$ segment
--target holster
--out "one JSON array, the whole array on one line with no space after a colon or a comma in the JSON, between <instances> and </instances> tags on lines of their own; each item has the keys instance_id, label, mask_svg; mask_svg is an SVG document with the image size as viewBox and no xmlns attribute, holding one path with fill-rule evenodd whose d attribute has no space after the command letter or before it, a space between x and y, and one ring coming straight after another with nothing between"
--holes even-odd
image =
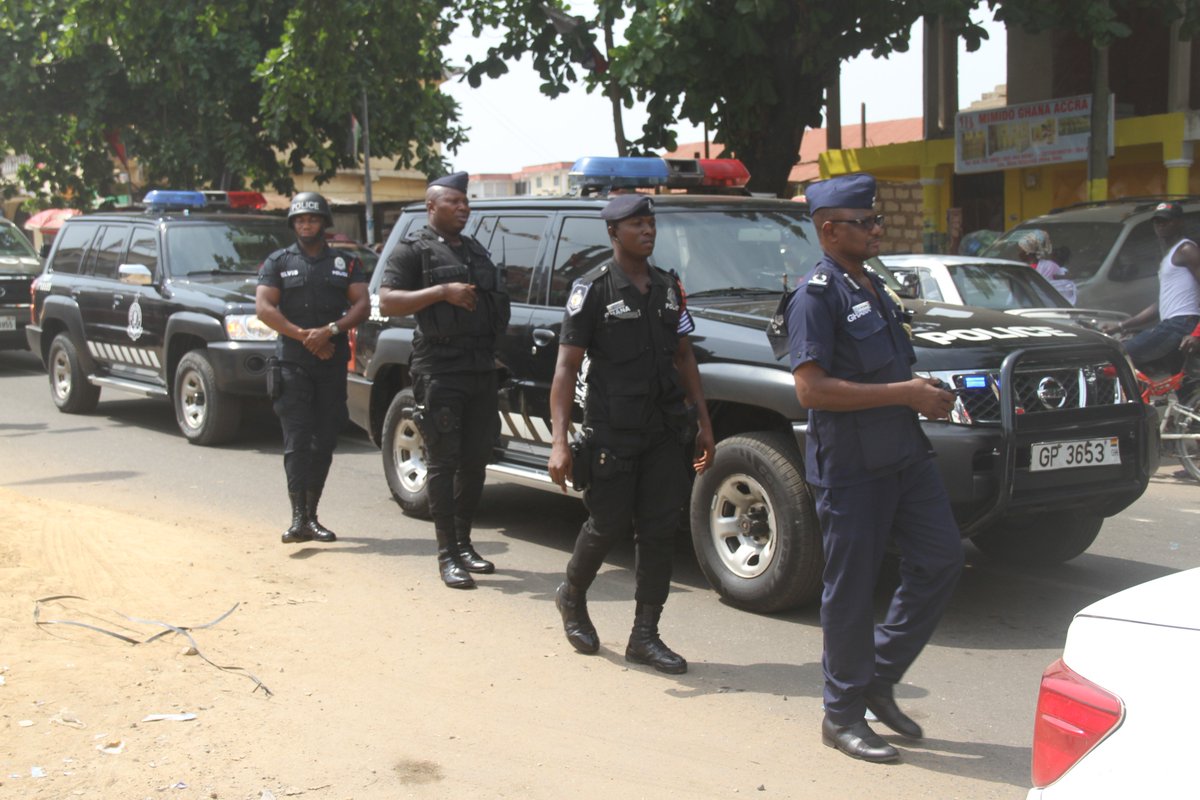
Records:
<instances>
[{"instance_id":1,"label":"holster","mask_svg":"<svg viewBox=\"0 0 1200 800\"><path fill-rule=\"evenodd\" d=\"M421 434L423 440L426 448L428 448L434 444L438 437L438 431L424 405L419 405L414 408L412 415L413 422Z\"/></svg>"},{"instance_id":2,"label":"holster","mask_svg":"<svg viewBox=\"0 0 1200 800\"><path fill-rule=\"evenodd\" d=\"M571 477L573 488L577 491L583 491L589 487L591 478L591 469L592 453L590 431L585 430L577 435L568 445L572 455L572 473Z\"/></svg>"},{"instance_id":3,"label":"holster","mask_svg":"<svg viewBox=\"0 0 1200 800\"><path fill-rule=\"evenodd\" d=\"M266 383L267 392L269 397L272 401L277 400L283 395L283 373L281 361L275 355L267 358Z\"/></svg>"}]
</instances>

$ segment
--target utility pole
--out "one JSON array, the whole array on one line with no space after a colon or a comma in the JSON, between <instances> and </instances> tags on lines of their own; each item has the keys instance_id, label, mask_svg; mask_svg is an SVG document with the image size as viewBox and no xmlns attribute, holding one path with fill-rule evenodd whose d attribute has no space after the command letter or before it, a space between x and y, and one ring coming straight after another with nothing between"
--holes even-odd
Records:
<instances>
[{"instance_id":1,"label":"utility pole","mask_svg":"<svg viewBox=\"0 0 1200 800\"><path fill-rule=\"evenodd\" d=\"M367 93L364 88L362 103L362 127L364 166L365 210L366 244L371 247L375 244L371 173L370 166L369 111L368 106Z\"/></svg>"}]
</instances>

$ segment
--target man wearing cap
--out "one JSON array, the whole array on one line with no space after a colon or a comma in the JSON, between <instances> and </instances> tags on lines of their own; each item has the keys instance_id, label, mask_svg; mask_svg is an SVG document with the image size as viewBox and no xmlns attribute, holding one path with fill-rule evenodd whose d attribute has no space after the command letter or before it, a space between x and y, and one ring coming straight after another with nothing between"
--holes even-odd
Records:
<instances>
[{"instance_id":1,"label":"man wearing cap","mask_svg":"<svg viewBox=\"0 0 1200 800\"><path fill-rule=\"evenodd\" d=\"M334 542L337 536L318 521L317 511L339 435L347 420L347 365L350 350L346 332L365 321L371 309L363 264L355 255L328 247L323 231L333 223L327 201L318 193L301 192L292 199L287 222L296 235L296 243L269 256L260 267L256 297L257 318L279 333L276 360L269 372L270 391L284 436L284 464L292 513L292 525L281 535L284 543L311 541Z\"/></svg>"},{"instance_id":2,"label":"man wearing cap","mask_svg":"<svg viewBox=\"0 0 1200 800\"><path fill-rule=\"evenodd\" d=\"M694 329L677 276L649 264L657 236L652 197L632 193L612 198L601 213L614 249L612 259L587 273L574 285L567 301L551 394L552 450L548 466L551 479L565 491L569 475L582 490L589 515L581 529L556 599L568 641L579 653L592 654L599 650L599 637L586 609L586 593L614 542L633 533L636 547L636 611L624 658L669 674L686 673L687 661L667 647L659 636L658 623L669 592L673 547L681 508L686 504L689 491L688 465L693 447L701 453L691 466L701 473L714 459L714 442L694 354L687 336ZM584 422L577 464L568 439L576 383L586 356Z\"/></svg>"},{"instance_id":3,"label":"man wearing cap","mask_svg":"<svg viewBox=\"0 0 1200 800\"><path fill-rule=\"evenodd\" d=\"M1152 224L1165 252L1159 267L1159 300L1123 322L1105 326L1108 332L1118 332L1144 327L1156 318L1160 321L1152 328L1142 331L1125 343L1126 351L1139 369L1161 370L1171 373L1178 371L1182 364L1182 356L1196 351L1198 345L1194 341L1200 332L1200 247L1184 235L1182 205L1177 202L1164 202L1157 205L1152 217Z\"/></svg>"},{"instance_id":4,"label":"man wearing cap","mask_svg":"<svg viewBox=\"0 0 1200 800\"><path fill-rule=\"evenodd\" d=\"M470 213L467 172L458 172L429 182L426 193L427 225L408 236L389 256L381 283L380 312L388 316L415 315L417 323L412 361L413 391L417 406L413 419L422 435L426 457L429 504L437 541L439 573L446 587L466 589L476 586L471 573L492 573L496 567L477 553L471 539L474 514L482 492L486 467L499 437L497 339L507 328L511 308L501 272L493 263L485 247L463 232Z\"/></svg>"},{"instance_id":5,"label":"man wearing cap","mask_svg":"<svg viewBox=\"0 0 1200 800\"><path fill-rule=\"evenodd\" d=\"M823 743L868 762L896 760L899 752L867 726L865 711L905 738L920 739L921 727L898 708L892 691L932 635L957 582L963 560L961 537L917 414L933 419L947 418L955 398L934 380L912 377L913 349L903 327L903 312L865 261L878 254L883 220L875 211L875 179L868 174L852 174L814 183L805 191L825 256L785 302L786 337L798 400L809 410L805 464L822 530L825 561L822 606L824 693ZM881 625L874 622L874 589L890 538L900 551L900 582Z\"/></svg>"}]
</instances>

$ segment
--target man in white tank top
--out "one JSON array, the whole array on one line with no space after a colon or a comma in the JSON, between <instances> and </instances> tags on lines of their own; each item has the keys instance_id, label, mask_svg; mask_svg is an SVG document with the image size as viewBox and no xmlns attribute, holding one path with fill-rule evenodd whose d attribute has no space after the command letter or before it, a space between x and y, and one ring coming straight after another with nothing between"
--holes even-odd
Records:
<instances>
[{"instance_id":1,"label":"man in white tank top","mask_svg":"<svg viewBox=\"0 0 1200 800\"><path fill-rule=\"evenodd\" d=\"M1126 350L1136 366L1143 370L1150 368L1174 373L1182 367L1182 354L1191 352L1198 347L1193 340L1200 336L1200 260L1200 246L1184 236L1182 205L1176 202L1163 202L1157 206L1152 218L1155 231L1166 251L1159 268L1159 300L1133 317L1107 329L1120 331L1139 328L1158 318L1158 325L1139 333L1126 343Z\"/></svg>"}]
</instances>

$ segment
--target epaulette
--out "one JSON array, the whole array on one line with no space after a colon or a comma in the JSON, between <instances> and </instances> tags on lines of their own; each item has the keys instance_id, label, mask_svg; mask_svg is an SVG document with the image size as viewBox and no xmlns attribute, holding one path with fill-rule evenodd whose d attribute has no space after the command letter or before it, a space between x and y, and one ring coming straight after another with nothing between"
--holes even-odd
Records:
<instances>
[{"instance_id":1,"label":"epaulette","mask_svg":"<svg viewBox=\"0 0 1200 800\"><path fill-rule=\"evenodd\" d=\"M810 275L805 283L807 292L811 294L818 294L824 292L834 276L830 270L819 266Z\"/></svg>"}]
</instances>

